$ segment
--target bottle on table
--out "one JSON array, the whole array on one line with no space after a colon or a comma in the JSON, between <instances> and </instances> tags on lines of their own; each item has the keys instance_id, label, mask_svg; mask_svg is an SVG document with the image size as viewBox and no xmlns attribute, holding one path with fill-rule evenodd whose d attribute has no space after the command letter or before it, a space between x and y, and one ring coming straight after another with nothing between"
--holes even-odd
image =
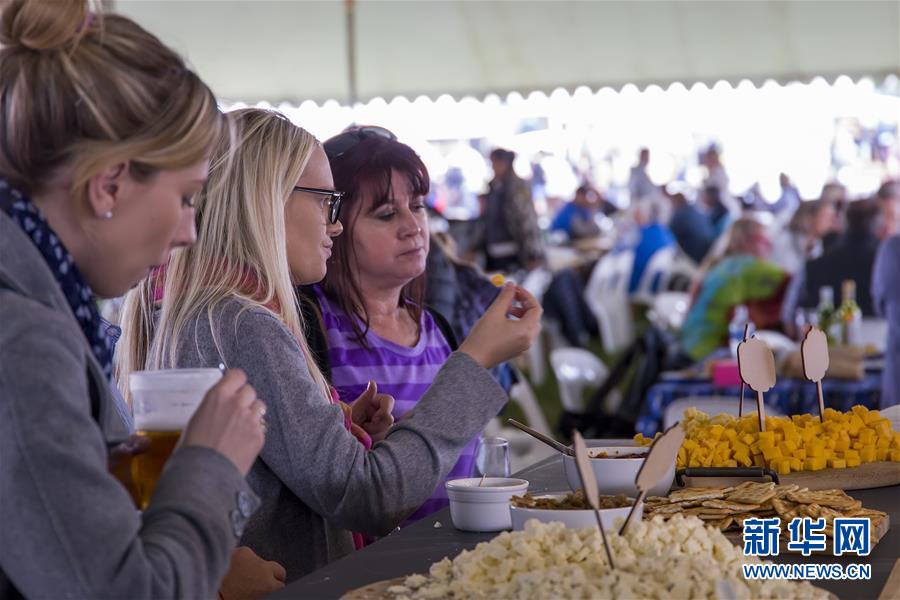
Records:
<instances>
[{"instance_id":1,"label":"bottle on table","mask_svg":"<svg viewBox=\"0 0 900 600\"><path fill-rule=\"evenodd\" d=\"M856 283L852 280L846 280L842 282L842 302L837 311L837 319L840 323L842 340L843 344L859 346L862 345L861 334L861 329L862 317L861 310L856 301Z\"/></svg>"},{"instance_id":2,"label":"bottle on table","mask_svg":"<svg viewBox=\"0 0 900 600\"><path fill-rule=\"evenodd\" d=\"M739 305L735 307L734 313L728 327L729 339L729 345L732 357L736 359L738 345L743 341L745 324L749 324L747 336L752 336L755 331L755 326L749 319L749 312L746 305Z\"/></svg>"},{"instance_id":3,"label":"bottle on table","mask_svg":"<svg viewBox=\"0 0 900 600\"><path fill-rule=\"evenodd\" d=\"M818 322L818 326L826 335L830 345L842 343L840 322L836 317L836 312L834 306L834 289L830 286L822 286L819 290L819 303L817 308Z\"/></svg>"}]
</instances>

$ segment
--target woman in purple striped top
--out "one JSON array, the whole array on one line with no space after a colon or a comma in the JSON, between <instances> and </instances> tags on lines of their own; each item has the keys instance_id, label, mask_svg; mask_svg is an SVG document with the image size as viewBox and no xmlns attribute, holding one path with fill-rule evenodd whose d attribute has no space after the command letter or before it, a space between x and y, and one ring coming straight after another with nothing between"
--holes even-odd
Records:
<instances>
[{"instance_id":1,"label":"woman in purple striped top","mask_svg":"<svg viewBox=\"0 0 900 600\"><path fill-rule=\"evenodd\" d=\"M379 128L355 128L324 142L337 188L345 192L342 210L343 236L336 238L325 281L311 289L318 311L320 331L312 333L311 348L326 346L317 353L341 399L356 399L372 381L378 385L378 391L395 397L393 416L398 421L416 405L456 345L449 328L438 327L443 318L424 309L426 255L430 245L424 198L429 188L429 175L423 162L411 148L397 141L391 133ZM407 523L420 519L448 505L446 493L442 483L425 503L408 518ZM469 477L478 438L472 440L463 450L447 479Z\"/></svg>"}]
</instances>

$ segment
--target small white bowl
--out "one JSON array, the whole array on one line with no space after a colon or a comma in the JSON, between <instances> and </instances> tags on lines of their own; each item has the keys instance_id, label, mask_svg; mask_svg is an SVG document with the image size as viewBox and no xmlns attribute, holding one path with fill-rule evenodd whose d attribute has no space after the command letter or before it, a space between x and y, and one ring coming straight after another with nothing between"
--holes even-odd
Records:
<instances>
[{"instance_id":1,"label":"small white bowl","mask_svg":"<svg viewBox=\"0 0 900 600\"><path fill-rule=\"evenodd\" d=\"M522 495L528 490L529 482L523 479L487 477L480 487L481 478L470 478L447 481L445 485L450 503L451 518L455 527L465 531L488 532L511 529L510 500L513 495Z\"/></svg>"},{"instance_id":2,"label":"small white bowl","mask_svg":"<svg viewBox=\"0 0 900 600\"><path fill-rule=\"evenodd\" d=\"M590 462L598 484L598 489L601 494L608 495L623 494L630 497L636 497L639 492L635 484L635 479L649 447L635 446L595 446L589 448L589 454L593 456L604 452L609 456L624 456L634 454L640 454L634 458L591 458ZM566 478L570 488L574 491L583 487L574 458L563 455L563 462ZM665 496L671 487L675 472L675 463L674 459L663 479L655 486L648 491L650 496Z\"/></svg>"},{"instance_id":3,"label":"small white bowl","mask_svg":"<svg viewBox=\"0 0 900 600\"><path fill-rule=\"evenodd\" d=\"M567 527L577 529L588 527L596 527L596 518L593 510L561 510L516 507L510 504L510 511L513 530L518 531L524 530L525 523L532 518L544 523L561 522ZM623 523L631 509L631 505L626 507L603 509L599 510L601 521L606 531L617 531L617 520L622 519ZM643 515L643 502L635 510L635 520L641 520ZM564 498L564 493L535 496L535 498Z\"/></svg>"}]
</instances>

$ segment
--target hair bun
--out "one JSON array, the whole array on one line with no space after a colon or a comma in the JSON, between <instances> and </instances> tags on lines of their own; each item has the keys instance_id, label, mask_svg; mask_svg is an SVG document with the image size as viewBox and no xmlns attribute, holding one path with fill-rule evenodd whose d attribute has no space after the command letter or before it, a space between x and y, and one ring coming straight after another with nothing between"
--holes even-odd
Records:
<instances>
[{"instance_id":1,"label":"hair bun","mask_svg":"<svg viewBox=\"0 0 900 600\"><path fill-rule=\"evenodd\" d=\"M37 51L52 50L62 48L77 39L83 30L90 13L86 0L67 0L61 3L49 0L11 0L3 10L0 19L0 44L7 46L19 45Z\"/></svg>"}]
</instances>

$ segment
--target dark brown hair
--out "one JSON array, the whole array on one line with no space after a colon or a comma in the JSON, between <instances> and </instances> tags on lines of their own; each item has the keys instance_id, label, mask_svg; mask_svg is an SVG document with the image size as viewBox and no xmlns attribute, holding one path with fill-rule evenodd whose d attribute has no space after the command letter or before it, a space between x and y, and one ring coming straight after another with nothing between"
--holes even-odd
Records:
<instances>
[{"instance_id":1,"label":"dark brown hair","mask_svg":"<svg viewBox=\"0 0 900 600\"><path fill-rule=\"evenodd\" d=\"M337 157L331 158L330 162L336 189L344 192L341 222L344 228L343 234L334 239L333 251L323 284L326 295L349 316L357 315L363 322L363 328L351 317L355 340L365 348L369 347L365 339L369 329L370 320L363 301L357 278L358 258L352 241L354 229L365 199L372 198L374 209L389 202L393 195L391 181L393 170L409 178L413 195L427 196L430 186L429 174L420 157L408 146L397 141L376 135L364 135L360 142ZM425 273L404 286L400 300L420 329L425 295Z\"/></svg>"}]
</instances>

